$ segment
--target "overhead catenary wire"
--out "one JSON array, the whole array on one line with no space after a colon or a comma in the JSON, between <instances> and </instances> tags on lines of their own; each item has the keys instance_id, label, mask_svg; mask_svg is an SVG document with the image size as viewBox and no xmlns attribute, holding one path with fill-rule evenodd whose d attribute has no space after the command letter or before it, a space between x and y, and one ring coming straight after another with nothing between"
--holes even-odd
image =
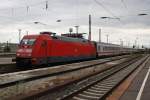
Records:
<instances>
[{"instance_id":1,"label":"overhead catenary wire","mask_svg":"<svg viewBox=\"0 0 150 100\"><path fill-rule=\"evenodd\" d=\"M126 4L124 0L121 0L122 3L125 8L128 9Z\"/></svg>"},{"instance_id":2,"label":"overhead catenary wire","mask_svg":"<svg viewBox=\"0 0 150 100\"><path fill-rule=\"evenodd\" d=\"M47 10L48 8L48 1L45 1L46 3L45 9Z\"/></svg>"},{"instance_id":3,"label":"overhead catenary wire","mask_svg":"<svg viewBox=\"0 0 150 100\"><path fill-rule=\"evenodd\" d=\"M118 17L113 13L105 6L99 1L95 0L94 0L95 2L96 3L100 6L113 17L116 19L122 24L122 23L119 17Z\"/></svg>"},{"instance_id":4,"label":"overhead catenary wire","mask_svg":"<svg viewBox=\"0 0 150 100\"><path fill-rule=\"evenodd\" d=\"M16 20L18 20L18 17L17 19L13 18L18 15L16 15L18 12L18 10L25 10L27 15L28 14L29 14L30 11L36 7L37 8L43 10L44 8L46 12L48 10L48 6L49 4L48 0L44 1L36 2L37 3L33 3L27 4L29 3L25 2L25 0L24 1L25 4L20 6L20 5L17 7L15 7L11 8L13 7L9 8L1 8L0 11L1 13L3 10L4 14L6 11L8 12L5 14L9 15L8 14L12 16L5 19ZM24 19L24 15L23 17L20 17ZM37 6L41 6L42 7L37 7ZM2 16L6 17L4 15ZM3 14L2 12L1 14Z\"/></svg>"},{"instance_id":5,"label":"overhead catenary wire","mask_svg":"<svg viewBox=\"0 0 150 100\"><path fill-rule=\"evenodd\" d=\"M128 14L129 12L126 2L125 4L125 0L121 0L121 2L126 10L127 12Z\"/></svg>"},{"instance_id":6,"label":"overhead catenary wire","mask_svg":"<svg viewBox=\"0 0 150 100\"><path fill-rule=\"evenodd\" d=\"M10 11L11 10L10 14L11 12L12 16L14 12L19 9L20 11L20 9L24 9L25 8L28 14L29 10L31 10L31 8L41 5L45 6L44 9L47 10L48 10L48 4L49 6L48 0L45 1L43 1L31 4L25 4L24 6L20 6L11 8L1 8L0 11ZM43 9L42 7L41 9Z\"/></svg>"},{"instance_id":7,"label":"overhead catenary wire","mask_svg":"<svg viewBox=\"0 0 150 100\"><path fill-rule=\"evenodd\" d=\"M34 3L29 5L22 6L14 7L14 9L17 9L26 8L27 6L32 7L40 5L45 3L45 1L41 1L41 2ZM2 10L2 11L6 10L10 10L12 8L1 8L0 11Z\"/></svg>"}]
</instances>

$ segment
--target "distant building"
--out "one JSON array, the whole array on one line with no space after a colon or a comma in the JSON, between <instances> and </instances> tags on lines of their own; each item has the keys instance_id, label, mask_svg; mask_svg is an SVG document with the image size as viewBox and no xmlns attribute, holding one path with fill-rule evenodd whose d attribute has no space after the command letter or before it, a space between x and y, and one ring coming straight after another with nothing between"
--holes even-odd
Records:
<instances>
[{"instance_id":1,"label":"distant building","mask_svg":"<svg viewBox=\"0 0 150 100\"><path fill-rule=\"evenodd\" d=\"M0 53L3 52L16 52L18 45L19 44L13 43L0 43Z\"/></svg>"}]
</instances>

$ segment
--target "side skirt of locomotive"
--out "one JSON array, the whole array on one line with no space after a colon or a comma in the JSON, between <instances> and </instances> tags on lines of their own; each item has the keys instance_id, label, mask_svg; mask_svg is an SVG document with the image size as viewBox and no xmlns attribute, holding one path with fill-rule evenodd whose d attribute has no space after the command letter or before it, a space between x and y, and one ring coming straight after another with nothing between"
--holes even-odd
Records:
<instances>
[{"instance_id":1,"label":"side skirt of locomotive","mask_svg":"<svg viewBox=\"0 0 150 100\"><path fill-rule=\"evenodd\" d=\"M29 66L30 67L32 65L31 58L22 58L18 57L13 60L16 61L16 66L19 67L28 67Z\"/></svg>"},{"instance_id":2,"label":"side skirt of locomotive","mask_svg":"<svg viewBox=\"0 0 150 100\"><path fill-rule=\"evenodd\" d=\"M33 59L29 58L28 59L26 58L27 59L23 58L16 58L16 62L17 66L27 66L25 67L30 66L35 66L47 64L63 63L67 62L78 61L92 59L96 58L96 56L83 56L75 57L69 56L71 57L49 57L45 58L47 57L41 58L31 58Z\"/></svg>"},{"instance_id":3,"label":"side skirt of locomotive","mask_svg":"<svg viewBox=\"0 0 150 100\"><path fill-rule=\"evenodd\" d=\"M74 57L70 56L72 57L52 57L42 58L38 58L36 62L37 63L33 63L31 64L36 65L49 64L62 63L76 61L78 61L92 59L97 57L95 56L86 56Z\"/></svg>"}]
</instances>

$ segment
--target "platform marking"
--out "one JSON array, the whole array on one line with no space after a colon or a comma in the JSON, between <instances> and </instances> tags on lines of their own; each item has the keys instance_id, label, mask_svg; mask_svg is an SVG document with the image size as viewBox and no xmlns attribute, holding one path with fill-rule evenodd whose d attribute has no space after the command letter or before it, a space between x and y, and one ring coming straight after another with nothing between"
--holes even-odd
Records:
<instances>
[{"instance_id":1,"label":"platform marking","mask_svg":"<svg viewBox=\"0 0 150 100\"><path fill-rule=\"evenodd\" d=\"M141 87L136 99L136 100L140 100L142 95L142 93L143 91L147 80L150 72L150 66L148 70L148 71L145 77Z\"/></svg>"}]
</instances>

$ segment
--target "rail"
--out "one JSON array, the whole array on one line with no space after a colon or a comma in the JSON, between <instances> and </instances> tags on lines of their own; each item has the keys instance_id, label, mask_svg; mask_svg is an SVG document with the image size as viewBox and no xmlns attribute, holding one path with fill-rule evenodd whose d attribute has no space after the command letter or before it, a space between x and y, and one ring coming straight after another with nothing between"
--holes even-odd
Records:
<instances>
[{"instance_id":1,"label":"rail","mask_svg":"<svg viewBox=\"0 0 150 100\"><path fill-rule=\"evenodd\" d=\"M68 95L64 95L64 96L58 99L65 100L71 100L69 99L78 100L82 100L80 99L85 100L83 99L90 100L102 100L106 99L106 98L117 86L133 72L141 65L144 64L150 59L149 56L146 56L139 60L137 59L135 59L117 68L110 71L106 71L103 76L102 74L100 78L94 82L87 85L85 85L79 89L78 90L74 90L72 93L68 93Z\"/></svg>"},{"instance_id":2,"label":"rail","mask_svg":"<svg viewBox=\"0 0 150 100\"><path fill-rule=\"evenodd\" d=\"M14 92L15 93L17 93L12 96L16 96L18 98L17 94L27 94L29 95L28 91L29 88L28 89L24 89L25 87L32 87L29 85L37 84L41 84L38 86L41 86L42 82L45 82L50 88L54 88L60 85L63 85L88 76L89 75L95 74L110 68L114 66L119 63L123 62L128 60L129 62L129 58L127 57L124 58L120 57L115 57L111 59L100 60L96 60L91 62L89 61L73 64L62 65L60 66L48 68L36 69L35 70L19 72L6 74L0 75L1 82L0 83L0 96L5 98L5 96L11 97ZM88 72L80 75L81 72ZM130 60L134 58L136 57L130 57ZM28 90L27 91L24 92L24 90ZM99 66L100 64L101 66L101 67ZM32 88L31 90L33 91ZM42 90L41 88L40 90ZM13 93L12 92L13 89ZM121 62L118 62L119 61ZM45 85L44 86L45 88Z\"/></svg>"}]
</instances>

